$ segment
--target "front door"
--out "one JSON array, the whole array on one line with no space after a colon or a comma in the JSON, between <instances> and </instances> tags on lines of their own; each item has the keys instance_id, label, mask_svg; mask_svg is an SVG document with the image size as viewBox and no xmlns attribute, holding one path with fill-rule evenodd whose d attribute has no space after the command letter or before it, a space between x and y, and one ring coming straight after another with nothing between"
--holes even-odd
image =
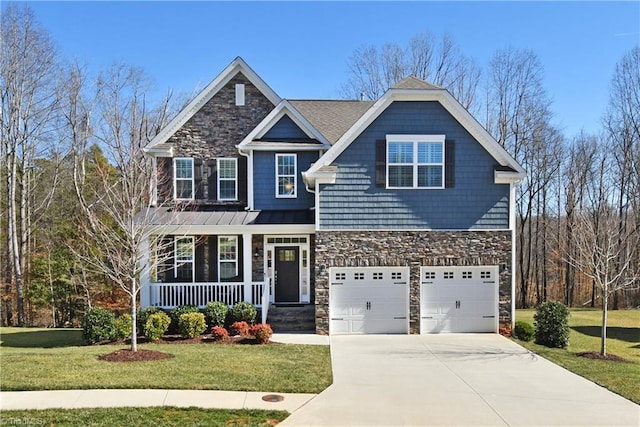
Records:
<instances>
[{"instance_id":1,"label":"front door","mask_svg":"<svg viewBox=\"0 0 640 427\"><path fill-rule=\"evenodd\" d=\"M289 247L275 247L275 302L299 302L299 279L300 275L299 268L299 247L295 246Z\"/></svg>"}]
</instances>

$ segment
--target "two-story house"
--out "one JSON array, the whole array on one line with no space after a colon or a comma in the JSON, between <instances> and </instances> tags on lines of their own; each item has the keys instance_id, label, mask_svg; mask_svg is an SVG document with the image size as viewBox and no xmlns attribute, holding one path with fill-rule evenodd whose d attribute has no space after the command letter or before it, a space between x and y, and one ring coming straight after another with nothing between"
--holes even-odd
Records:
<instances>
[{"instance_id":1,"label":"two-story house","mask_svg":"<svg viewBox=\"0 0 640 427\"><path fill-rule=\"evenodd\" d=\"M392 333L497 332L499 325L513 322L514 273L515 188L526 172L446 90L412 77L402 80L376 101L282 100L241 58L237 58L153 139L145 150L157 163L156 203L166 211L156 219L174 249L157 273L142 279L141 305L168 308L184 304L203 306L210 301L250 301L269 315L268 307L311 306L317 333ZM164 206L173 200L188 204L188 209L172 212Z\"/></svg>"}]
</instances>

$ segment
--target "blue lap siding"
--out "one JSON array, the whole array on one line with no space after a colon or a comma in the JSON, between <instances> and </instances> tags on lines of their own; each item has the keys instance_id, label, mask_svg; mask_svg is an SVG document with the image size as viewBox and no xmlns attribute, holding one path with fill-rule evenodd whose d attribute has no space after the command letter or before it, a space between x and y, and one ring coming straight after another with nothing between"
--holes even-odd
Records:
<instances>
[{"instance_id":1,"label":"blue lap siding","mask_svg":"<svg viewBox=\"0 0 640 427\"><path fill-rule=\"evenodd\" d=\"M509 184L494 184L494 170L498 163L438 102L401 102L395 101L332 163L339 168L335 184L320 186L319 203L319 229L407 229L430 229L453 230L482 229L507 229L509 216ZM455 184L453 188L439 189L388 189L376 186L375 167L376 140L384 140L388 134L444 134L447 140L455 140Z\"/></svg>"}]
</instances>

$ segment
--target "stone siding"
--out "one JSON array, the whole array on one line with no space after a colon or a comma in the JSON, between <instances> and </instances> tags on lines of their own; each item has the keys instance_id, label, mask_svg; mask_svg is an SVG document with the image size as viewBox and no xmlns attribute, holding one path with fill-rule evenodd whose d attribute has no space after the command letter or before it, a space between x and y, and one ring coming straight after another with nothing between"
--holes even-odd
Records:
<instances>
[{"instance_id":1,"label":"stone siding","mask_svg":"<svg viewBox=\"0 0 640 427\"><path fill-rule=\"evenodd\" d=\"M329 334L329 268L334 267L410 266L410 333L415 334L420 332L420 266L464 266L499 265L499 324L511 324L511 279L512 275L511 256L511 231L493 231L489 232L475 231L317 231L315 238L315 281L316 333L321 334Z\"/></svg>"}]
</instances>

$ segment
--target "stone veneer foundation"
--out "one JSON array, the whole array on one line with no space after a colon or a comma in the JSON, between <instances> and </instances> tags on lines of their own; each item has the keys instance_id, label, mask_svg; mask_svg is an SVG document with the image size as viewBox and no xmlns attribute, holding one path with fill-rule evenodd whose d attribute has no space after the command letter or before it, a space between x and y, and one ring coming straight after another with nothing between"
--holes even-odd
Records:
<instances>
[{"instance_id":1,"label":"stone veneer foundation","mask_svg":"<svg viewBox=\"0 0 640 427\"><path fill-rule=\"evenodd\" d=\"M511 324L512 289L511 284L512 271L511 258L512 245L511 231L317 231L315 238L315 277L316 333L321 334L329 334L329 268L334 267L410 266L410 334L420 333L420 266L466 266L499 265L499 324Z\"/></svg>"}]
</instances>

